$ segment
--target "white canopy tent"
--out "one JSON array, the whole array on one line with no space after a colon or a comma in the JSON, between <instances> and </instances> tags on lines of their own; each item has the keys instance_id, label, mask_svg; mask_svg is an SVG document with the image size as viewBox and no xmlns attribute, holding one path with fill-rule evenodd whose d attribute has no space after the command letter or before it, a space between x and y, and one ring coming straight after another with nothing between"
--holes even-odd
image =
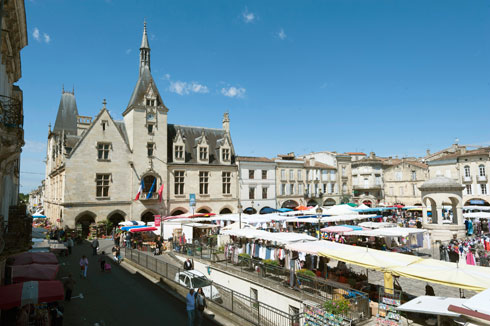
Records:
<instances>
[{"instance_id":1,"label":"white canopy tent","mask_svg":"<svg viewBox=\"0 0 490 326\"><path fill-rule=\"evenodd\" d=\"M448 308L451 305L455 305L460 306L467 300L459 298L451 298L432 296L420 296L407 302L396 308L397 310L407 312L430 314L446 316L455 317L459 317L460 314L449 311Z\"/></svg>"},{"instance_id":2,"label":"white canopy tent","mask_svg":"<svg viewBox=\"0 0 490 326\"><path fill-rule=\"evenodd\" d=\"M396 227L396 224L392 223L384 222L362 222L357 225L359 226L367 228L374 229L385 228Z\"/></svg>"},{"instance_id":3,"label":"white canopy tent","mask_svg":"<svg viewBox=\"0 0 490 326\"><path fill-rule=\"evenodd\" d=\"M463 216L465 218L471 218L486 219L490 219L490 212L474 212L470 213L464 213Z\"/></svg>"},{"instance_id":4,"label":"white canopy tent","mask_svg":"<svg viewBox=\"0 0 490 326\"><path fill-rule=\"evenodd\" d=\"M281 232L273 233L261 230L248 228L246 229L223 230L221 233L227 235L247 238L250 239L259 239L263 240L276 242L282 245L297 242L313 241L317 241L317 239L309 235L289 232Z\"/></svg>"},{"instance_id":5,"label":"white canopy tent","mask_svg":"<svg viewBox=\"0 0 490 326\"><path fill-rule=\"evenodd\" d=\"M384 228L367 230L357 231L353 231L345 234L348 235L366 236L381 237L406 237L410 235L420 233L424 233L428 231L424 229L410 228L394 227Z\"/></svg>"}]
</instances>

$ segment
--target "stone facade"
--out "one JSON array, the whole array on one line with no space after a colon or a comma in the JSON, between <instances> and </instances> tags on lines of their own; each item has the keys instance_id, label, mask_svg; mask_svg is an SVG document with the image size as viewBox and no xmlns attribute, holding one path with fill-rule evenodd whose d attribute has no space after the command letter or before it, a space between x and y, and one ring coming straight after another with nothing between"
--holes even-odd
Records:
<instances>
[{"instance_id":1,"label":"stone facade","mask_svg":"<svg viewBox=\"0 0 490 326\"><path fill-rule=\"evenodd\" d=\"M201 212L219 213L224 210L237 212L237 167L229 127L230 120L228 114L224 116L222 129L182 126L168 123L168 109L163 102L150 71L150 52L145 25L140 52L139 77L128 105L123 114L123 121L114 120L107 109L105 99L100 112L95 118L78 115L74 92L63 91L54 130L49 130L47 155L44 204L46 217L59 225L73 227L77 224L87 225L92 222L108 220L114 223L124 220L135 220L152 221L155 214L165 215ZM189 206L189 197L193 193L197 199L195 209Z\"/></svg>"},{"instance_id":2,"label":"stone facade","mask_svg":"<svg viewBox=\"0 0 490 326\"><path fill-rule=\"evenodd\" d=\"M238 180L239 186L239 196L240 202L245 212L256 212L260 213L262 209L267 208L267 207L277 209L276 196L276 164L273 160L263 157L249 157L241 156L237 158L239 170L239 176Z\"/></svg>"},{"instance_id":3,"label":"stone facade","mask_svg":"<svg viewBox=\"0 0 490 326\"><path fill-rule=\"evenodd\" d=\"M385 160L383 169L385 202L391 204L403 204L409 206L421 206L421 194L419 188L428 178L428 166L424 163L409 159L390 159Z\"/></svg>"},{"instance_id":4,"label":"stone facade","mask_svg":"<svg viewBox=\"0 0 490 326\"><path fill-rule=\"evenodd\" d=\"M276 165L276 184L277 208L293 208L300 205L306 205L305 197L306 177L305 159L297 159L293 152L286 155L279 155L274 161Z\"/></svg>"}]
</instances>

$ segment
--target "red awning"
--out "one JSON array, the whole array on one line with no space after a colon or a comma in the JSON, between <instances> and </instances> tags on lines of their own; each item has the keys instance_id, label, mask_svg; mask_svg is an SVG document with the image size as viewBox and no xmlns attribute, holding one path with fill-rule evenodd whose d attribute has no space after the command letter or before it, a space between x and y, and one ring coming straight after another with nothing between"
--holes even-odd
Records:
<instances>
[{"instance_id":1,"label":"red awning","mask_svg":"<svg viewBox=\"0 0 490 326\"><path fill-rule=\"evenodd\" d=\"M20 265L39 264L58 264L58 260L55 254L51 253L39 252L26 252L13 256L14 262L10 265L16 266Z\"/></svg>"},{"instance_id":2,"label":"red awning","mask_svg":"<svg viewBox=\"0 0 490 326\"><path fill-rule=\"evenodd\" d=\"M54 280L59 269L59 265L55 265L29 264L31 265L26 265L12 266L12 282L15 283L30 281L43 281Z\"/></svg>"},{"instance_id":3,"label":"red awning","mask_svg":"<svg viewBox=\"0 0 490 326\"><path fill-rule=\"evenodd\" d=\"M45 302L51 302L65 299L64 298L64 292L62 283L59 281L29 281L0 287L0 309L5 310L25 305L26 304L35 304Z\"/></svg>"},{"instance_id":4,"label":"red awning","mask_svg":"<svg viewBox=\"0 0 490 326\"><path fill-rule=\"evenodd\" d=\"M128 230L132 233L138 232L151 231L155 231L159 229L155 227L142 227L140 228L136 228Z\"/></svg>"}]
</instances>

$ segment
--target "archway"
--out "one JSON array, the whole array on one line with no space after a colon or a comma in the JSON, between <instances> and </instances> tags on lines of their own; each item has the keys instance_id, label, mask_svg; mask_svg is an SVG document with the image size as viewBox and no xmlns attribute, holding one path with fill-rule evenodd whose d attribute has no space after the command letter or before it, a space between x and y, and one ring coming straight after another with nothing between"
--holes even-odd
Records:
<instances>
[{"instance_id":1,"label":"archway","mask_svg":"<svg viewBox=\"0 0 490 326\"><path fill-rule=\"evenodd\" d=\"M185 209L178 208L174 210L173 210L171 214L169 215L173 216L176 216L184 214L187 212Z\"/></svg>"},{"instance_id":2,"label":"archway","mask_svg":"<svg viewBox=\"0 0 490 326\"><path fill-rule=\"evenodd\" d=\"M85 238L89 235L90 231L90 225L96 222L95 221L96 215L92 212L88 211L80 214L78 216L75 220L76 228L78 235L79 235L83 238Z\"/></svg>"},{"instance_id":3,"label":"archway","mask_svg":"<svg viewBox=\"0 0 490 326\"><path fill-rule=\"evenodd\" d=\"M276 210L268 206L266 206L261 209L260 208L259 214L267 214L271 213L276 212Z\"/></svg>"},{"instance_id":4,"label":"archway","mask_svg":"<svg viewBox=\"0 0 490 326\"><path fill-rule=\"evenodd\" d=\"M437 205L435 201L435 200L430 197L426 197L422 200L425 205L427 210L427 224L434 224L438 224L438 216ZM430 223L428 218L430 215Z\"/></svg>"},{"instance_id":5,"label":"archway","mask_svg":"<svg viewBox=\"0 0 490 326\"><path fill-rule=\"evenodd\" d=\"M363 204L369 207L372 207L372 202L369 200L365 200L364 199Z\"/></svg>"},{"instance_id":6,"label":"archway","mask_svg":"<svg viewBox=\"0 0 490 326\"><path fill-rule=\"evenodd\" d=\"M307 206L313 206L313 207L318 205L318 204L315 200L311 199L307 202Z\"/></svg>"},{"instance_id":7,"label":"archway","mask_svg":"<svg viewBox=\"0 0 490 326\"><path fill-rule=\"evenodd\" d=\"M197 212L197 213L202 214L206 214L210 213L210 210L206 208L202 207L204 208L200 208Z\"/></svg>"},{"instance_id":8,"label":"archway","mask_svg":"<svg viewBox=\"0 0 490 326\"><path fill-rule=\"evenodd\" d=\"M148 224L148 222L154 222L154 215L156 214L151 211L146 211L145 213L141 215L141 221L142 221Z\"/></svg>"},{"instance_id":9,"label":"archway","mask_svg":"<svg viewBox=\"0 0 490 326\"><path fill-rule=\"evenodd\" d=\"M490 206L490 205L486 200L479 198L473 198L465 202L464 206Z\"/></svg>"},{"instance_id":10,"label":"archway","mask_svg":"<svg viewBox=\"0 0 490 326\"><path fill-rule=\"evenodd\" d=\"M112 232L113 228L118 226L119 223L124 221L125 219L125 213L121 211L115 211L108 215L107 220L107 227L106 231L108 235L109 234Z\"/></svg>"},{"instance_id":11,"label":"archway","mask_svg":"<svg viewBox=\"0 0 490 326\"><path fill-rule=\"evenodd\" d=\"M233 212L228 208L226 207L220 210L222 211L219 212L220 216L222 214L230 214Z\"/></svg>"},{"instance_id":12,"label":"archway","mask_svg":"<svg viewBox=\"0 0 490 326\"><path fill-rule=\"evenodd\" d=\"M251 207L248 207L244 209L243 212L243 213L251 215L252 214L257 214L257 210L255 208Z\"/></svg>"},{"instance_id":13,"label":"archway","mask_svg":"<svg viewBox=\"0 0 490 326\"><path fill-rule=\"evenodd\" d=\"M330 198L326 199L324 202L324 206L332 206L336 205L336 203L334 199Z\"/></svg>"},{"instance_id":14,"label":"archway","mask_svg":"<svg viewBox=\"0 0 490 326\"><path fill-rule=\"evenodd\" d=\"M290 208L292 209L300 205L295 201L293 200L288 200L286 201L282 204L281 208Z\"/></svg>"}]
</instances>

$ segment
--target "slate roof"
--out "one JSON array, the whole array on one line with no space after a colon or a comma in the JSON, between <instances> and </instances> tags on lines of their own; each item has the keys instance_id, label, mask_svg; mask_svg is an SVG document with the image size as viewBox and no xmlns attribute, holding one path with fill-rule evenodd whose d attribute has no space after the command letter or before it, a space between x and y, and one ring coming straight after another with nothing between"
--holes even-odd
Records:
<instances>
[{"instance_id":1,"label":"slate roof","mask_svg":"<svg viewBox=\"0 0 490 326\"><path fill-rule=\"evenodd\" d=\"M77 120L78 112L75 98L74 93L70 92L63 92L60 101L56 121L53 130L54 133L60 133L65 130L65 134L77 135Z\"/></svg>"},{"instance_id":2,"label":"slate roof","mask_svg":"<svg viewBox=\"0 0 490 326\"><path fill-rule=\"evenodd\" d=\"M129 139L127 133L126 127L124 121L115 121L114 119L114 123L115 125L119 130L125 142L128 146L129 148Z\"/></svg>"},{"instance_id":3,"label":"slate roof","mask_svg":"<svg viewBox=\"0 0 490 326\"><path fill-rule=\"evenodd\" d=\"M144 66L139 77L131 97L128 105L128 109L132 106L137 106L144 105L144 98L150 84L154 94L156 95L157 101L157 106L164 105L155 83L152 77L150 70L147 66ZM125 113L128 111L127 109Z\"/></svg>"},{"instance_id":4,"label":"slate roof","mask_svg":"<svg viewBox=\"0 0 490 326\"><path fill-rule=\"evenodd\" d=\"M228 136L224 129L218 129L168 124L167 136L168 148L168 163L173 162L173 143L179 129L185 141L185 163L192 164L198 164L197 157L197 146L198 142L201 138L203 133L206 138L209 148L209 164L221 164L219 158L219 148L227 136ZM235 164L235 153L230 136L229 141L231 149L231 163Z\"/></svg>"}]
</instances>

